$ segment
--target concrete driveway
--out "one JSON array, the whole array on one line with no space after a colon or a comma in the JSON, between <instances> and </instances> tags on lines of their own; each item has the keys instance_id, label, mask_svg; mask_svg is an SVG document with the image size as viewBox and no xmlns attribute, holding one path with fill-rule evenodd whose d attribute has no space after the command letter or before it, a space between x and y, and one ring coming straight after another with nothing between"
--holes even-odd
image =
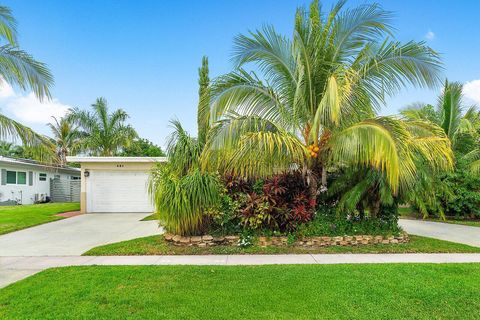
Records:
<instances>
[{"instance_id":1,"label":"concrete driveway","mask_svg":"<svg viewBox=\"0 0 480 320\"><path fill-rule=\"evenodd\" d=\"M110 213L106 214L87 214L45 224L0 236L0 256L63 256L80 255L92 248L100 245L158 234L162 232L156 220L148 221L139 221L148 214L128 213L123 213L113 214Z\"/></svg>"},{"instance_id":2,"label":"concrete driveway","mask_svg":"<svg viewBox=\"0 0 480 320\"><path fill-rule=\"evenodd\" d=\"M404 219L400 219L399 224L406 232L410 234L428 237L475 246L480 247L480 227L476 227L436 222Z\"/></svg>"}]
</instances>

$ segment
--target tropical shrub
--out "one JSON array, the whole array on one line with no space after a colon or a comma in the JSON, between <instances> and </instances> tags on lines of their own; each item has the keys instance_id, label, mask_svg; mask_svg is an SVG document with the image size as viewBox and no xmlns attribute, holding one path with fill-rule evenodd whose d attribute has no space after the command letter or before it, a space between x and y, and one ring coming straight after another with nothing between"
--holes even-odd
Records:
<instances>
[{"instance_id":1,"label":"tropical shrub","mask_svg":"<svg viewBox=\"0 0 480 320\"><path fill-rule=\"evenodd\" d=\"M242 231L241 224L240 205L239 201L235 200L229 195L224 192L221 194L219 202L216 206L212 206L212 207L205 211L205 215L208 216L209 222L209 232L213 234L227 235L236 234L240 233Z\"/></svg>"},{"instance_id":2,"label":"tropical shrub","mask_svg":"<svg viewBox=\"0 0 480 320\"><path fill-rule=\"evenodd\" d=\"M204 233L208 225L208 217L205 213L211 208L217 206L220 200L222 187L218 175L201 171L199 167L199 153L201 149L196 139L189 136L178 121L172 121L174 129L167 147L168 159L167 164L159 164L152 172L150 176L149 190L154 202L159 217L167 231L182 235L195 235Z\"/></svg>"},{"instance_id":3,"label":"tropical shrub","mask_svg":"<svg viewBox=\"0 0 480 320\"><path fill-rule=\"evenodd\" d=\"M240 219L240 223L245 229L260 230L277 230L282 232L295 229L298 224L307 222L311 219L315 211L315 199L311 197L304 177L297 171L277 175L263 180L250 181L243 179L236 179L231 176L226 176L224 179L228 194L239 203Z\"/></svg>"},{"instance_id":4,"label":"tropical shrub","mask_svg":"<svg viewBox=\"0 0 480 320\"><path fill-rule=\"evenodd\" d=\"M328 210L323 210L317 213L312 221L308 223L299 225L295 233L298 236L333 236L356 235L398 235L401 231L396 222L396 213L392 212L387 209L381 211L386 216L375 219L366 218L361 219L357 216L344 217L340 218L335 214ZM396 207L391 209L395 211Z\"/></svg>"},{"instance_id":5,"label":"tropical shrub","mask_svg":"<svg viewBox=\"0 0 480 320\"><path fill-rule=\"evenodd\" d=\"M459 159L455 172L448 173L441 176L442 183L450 190L452 195L450 197L446 197L441 193L437 193L437 197L442 203L444 209L445 215L458 218L473 218L480 219L480 176L472 173L469 169L469 163L463 159Z\"/></svg>"}]
</instances>

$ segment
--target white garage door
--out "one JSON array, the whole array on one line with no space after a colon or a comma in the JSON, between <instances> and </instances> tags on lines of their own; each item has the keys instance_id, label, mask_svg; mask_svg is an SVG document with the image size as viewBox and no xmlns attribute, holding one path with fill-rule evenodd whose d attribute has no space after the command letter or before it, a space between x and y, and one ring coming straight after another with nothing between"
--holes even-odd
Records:
<instances>
[{"instance_id":1,"label":"white garage door","mask_svg":"<svg viewBox=\"0 0 480 320\"><path fill-rule=\"evenodd\" d=\"M92 170L87 180L87 212L95 213L110 212L153 212L153 207L147 191L148 173L136 171L102 171Z\"/></svg>"}]
</instances>

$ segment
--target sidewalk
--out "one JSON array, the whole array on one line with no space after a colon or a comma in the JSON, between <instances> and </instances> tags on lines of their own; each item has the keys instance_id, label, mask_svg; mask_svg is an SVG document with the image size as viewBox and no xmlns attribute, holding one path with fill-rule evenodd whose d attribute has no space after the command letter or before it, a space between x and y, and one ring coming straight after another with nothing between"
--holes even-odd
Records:
<instances>
[{"instance_id":1,"label":"sidewalk","mask_svg":"<svg viewBox=\"0 0 480 320\"><path fill-rule=\"evenodd\" d=\"M161 256L56 256L34 257L0 257L0 288L48 268L54 267L100 265L222 265L226 266L239 265L299 264L340 264L383 263L480 263L480 254L445 254L440 254L310 254L288 255L213 255Z\"/></svg>"}]
</instances>

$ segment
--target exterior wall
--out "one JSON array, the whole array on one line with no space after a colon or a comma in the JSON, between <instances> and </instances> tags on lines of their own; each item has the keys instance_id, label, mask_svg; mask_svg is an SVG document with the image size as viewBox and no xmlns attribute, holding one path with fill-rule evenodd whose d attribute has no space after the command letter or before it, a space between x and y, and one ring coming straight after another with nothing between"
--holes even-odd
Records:
<instances>
[{"instance_id":1,"label":"exterior wall","mask_svg":"<svg viewBox=\"0 0 480 320\"><path fill-rule=\"evenodd\" d=\"M33 204L35 200L35 194L50 196L50 180L59 175L61 179L69 179L73 176L79 176L78 172L75 173L59 172L52 169L42 168L37 166L33 166L18 164L4 164L0 163L0 170L3 169L9 171L22 171L27 173L27 180L25 185L10 184L0 185L0 200L1 202L9 200L18 200L20 204ZM40 181L39 176L40 173L45 173L47 177L46 181ZM33 173L32 185L30 185L30 179L29 172Z\"/></svg>"},{"instance_id":2,"label":"exterior wall","mask_svg":"<svg viewBox=\"0 0 480 320\"><path fill-rule=\"evenodd\" d=\"M87 171L91 172L96 170L103 171L136 171L149 172L157 164L154 162L86 162L81 164L81 192L80 196L81 212L83 213L87 213L87 197L89 196L87 193L87 181L88 177L85 177L85 172Z\"/></svg>"}]
</instances>

